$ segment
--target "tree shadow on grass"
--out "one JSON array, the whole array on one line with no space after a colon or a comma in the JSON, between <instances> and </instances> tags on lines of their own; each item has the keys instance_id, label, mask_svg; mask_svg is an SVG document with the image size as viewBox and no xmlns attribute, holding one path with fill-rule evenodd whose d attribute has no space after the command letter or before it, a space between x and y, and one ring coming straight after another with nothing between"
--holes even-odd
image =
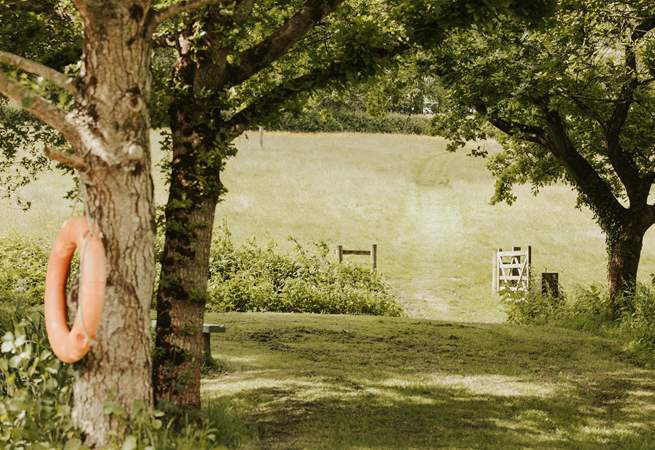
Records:
<instances>
[{"instance_id":1,"label":"tree shadow on grass","mask_svg":"<svg viewBox=\"0 0 655 450\"><path fill-rule=\"evenodd\" d=\"M287 378L276 383L270 379L252 378L252 385L242 384L241 389L228 395L217 395L232 404L239 404L243 420L254 425L261 449L365 449L506 448L579 449L605 448L646 449L655 446L655 434L649 426L655 422L651 384L628 379L616 381L621 386L597 386L592 389L582 385L545 396L480 394L467 388L415 383L410 384L356 380ZM641 407L633 402L642 402Z\"/></svg>"},{"instance_id":2,"label":"tree shadow on grass","mask_svg":"<svg viewBox=\"0 0 655 450\"><path fill-rule=\"evenodd\" d=\"M366 329L337 324L322 328L279 322L255 326L226 337L224 352L241 357L257 356L239 371L204 383L207 397L217 397L233 405L243 421L255 427L259 449L382 449L485 448L593 449L598 448L655 449L655 376L623 360L612 342L561 330L535 329L525 330L518 327L446 324L426 322L370 325Z\"/></svg>"}]
</instances>

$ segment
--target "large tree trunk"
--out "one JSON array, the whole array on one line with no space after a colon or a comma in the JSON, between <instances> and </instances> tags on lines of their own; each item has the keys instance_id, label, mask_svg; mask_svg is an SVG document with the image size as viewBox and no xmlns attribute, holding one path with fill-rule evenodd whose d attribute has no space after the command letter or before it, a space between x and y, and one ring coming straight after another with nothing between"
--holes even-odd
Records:
<instances>
[{"instance_id":1,"label":"large tree trunk","mask_svg":"<svg viewBox=\"0 0 655 450\"><path fill-rule=\"evenodd\" d=\"M637 281L637 275L645 231L636 227L626 227L621 231L608 239L608 274L609 294L612 318L617 320L623 311L630 308L630 298L634 292Z\"/></svg>"},{"instance_id":2,"label":"large tree trunk","mask_svg":"<svg viewBox=\"0 0 655 450\"><path fill-rule=\"evenodd\" d=\"M155 235L152 181L149 148L149 121L146 105L150 89L150 45L143 31L143 20L150 7L148 0L136 0L131 2L86 1L78 3L85 27L86 40L79 82L82 110L86 113L88 133L83 136L81 150L94 155L111 155L110 163L97 156L90 156L90 169L81 178L86 182L87 200L91 214L103 235L107 261L107 279L104 311L96 343L87 357L78 365L74 393L73 421L87 434L87 444L103 448L113 432L120 431L118 421L102 412L106 402L115 402L129 412L135 401L142 402L147 408L152 405L151 354L149 327L149 314L154 276L154 239Z\"/></svg>"}]
</instances>

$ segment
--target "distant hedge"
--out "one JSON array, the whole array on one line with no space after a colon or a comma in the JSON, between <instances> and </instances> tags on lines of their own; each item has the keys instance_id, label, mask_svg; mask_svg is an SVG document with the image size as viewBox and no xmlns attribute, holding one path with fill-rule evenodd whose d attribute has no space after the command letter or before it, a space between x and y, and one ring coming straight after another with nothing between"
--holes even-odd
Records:
<instances>
[{"instance_id":1,"label":"distant hedge","mask_svg":"<svg viewBox=\"0 0 655 450\"><path fill-rule=\"evenodd\" d=\"M426 135L430 134L431 120L428 116L420 115L407 115L396 113L388 113L384 115L376 116L371 115L364 111L337 109L339 110L313 110L305 111L299 114L289 113L283 114L273 121L266 124L268 129L281 131L304 132L353 132L403 134Z\"/></svg>"}]
</instances>

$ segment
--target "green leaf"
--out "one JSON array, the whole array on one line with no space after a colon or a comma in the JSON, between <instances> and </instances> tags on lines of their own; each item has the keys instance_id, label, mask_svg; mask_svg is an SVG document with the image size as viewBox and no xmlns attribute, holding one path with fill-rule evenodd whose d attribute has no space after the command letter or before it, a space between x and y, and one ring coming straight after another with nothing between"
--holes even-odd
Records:
<instances>
[{"instance_id":1,"label":"green leaf","mask_svg":"<svg viewBox=\"0 0 655 450\"><path fill-rule=\"evenodd\" d=\"M136 436L132 435L128 435L125 440L121 449L122 450L135 450L137 447L137 440Z\"/></svg>"},{"instance_id":2,"label":"green leaf","mask_svg":"<svg viewBox=\"0 0 655 450\"><path fill-rule=\"evenodd\" d=\"M69 440L64 447L64 450L78 450L81 448L82 444L81 440L80 440L76 438Z\"/></svg>"}]
</instances>

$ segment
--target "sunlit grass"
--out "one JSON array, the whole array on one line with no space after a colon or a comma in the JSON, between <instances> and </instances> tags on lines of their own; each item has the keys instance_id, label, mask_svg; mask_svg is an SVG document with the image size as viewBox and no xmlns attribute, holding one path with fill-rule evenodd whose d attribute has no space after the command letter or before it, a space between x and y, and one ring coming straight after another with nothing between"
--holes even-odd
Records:
<instances>
[{"instance_id":1,"label":"sunlit grass","mask_svg":"<svg viewBox=\"0 0 655 450\"><path fill-rule=\"evenodd\" d=\"M491 295L491 258L493 249L532 244L535 272L558 271L564 287L603 281L605 277L604 239L588 211L575 209L575 195L565 186L546 188L538 197L533 197L527 187L518 189L519 200L514 206L488 205L495 182L484 167L485 161L467 156L465 151L453 154L445 151L445 141L437 138L392 135L267 133L263 150L255 135L238 139L239 155L228 163L223 179L230 192L217 210L217 225L227 222L237 242L255 235L264 242L269 236L284 244L290 234L304 243L325 240L334 248L337 244L365 249L375 242L379 245L379 267L397 290L409 316L481 322L503 321L504 317L497 298ZM72 185L69 179L50 175L22 191L22 197L33 202L33 211L24 213L4 201L0 218L0 236L15 233L33 235L51 240L62 222L71 213L71 207L60 198ZM649 233L645 243L641 271L642 279L655 270L655 235ZM163 204L166 195L160 176L156 183L156 201ZM350 261L367 265L367 257L354 257ZM488 142L487 149L495 151L495 144ZM162 157L155 145L155 159Z\"/></svg>"}]
</instances>

